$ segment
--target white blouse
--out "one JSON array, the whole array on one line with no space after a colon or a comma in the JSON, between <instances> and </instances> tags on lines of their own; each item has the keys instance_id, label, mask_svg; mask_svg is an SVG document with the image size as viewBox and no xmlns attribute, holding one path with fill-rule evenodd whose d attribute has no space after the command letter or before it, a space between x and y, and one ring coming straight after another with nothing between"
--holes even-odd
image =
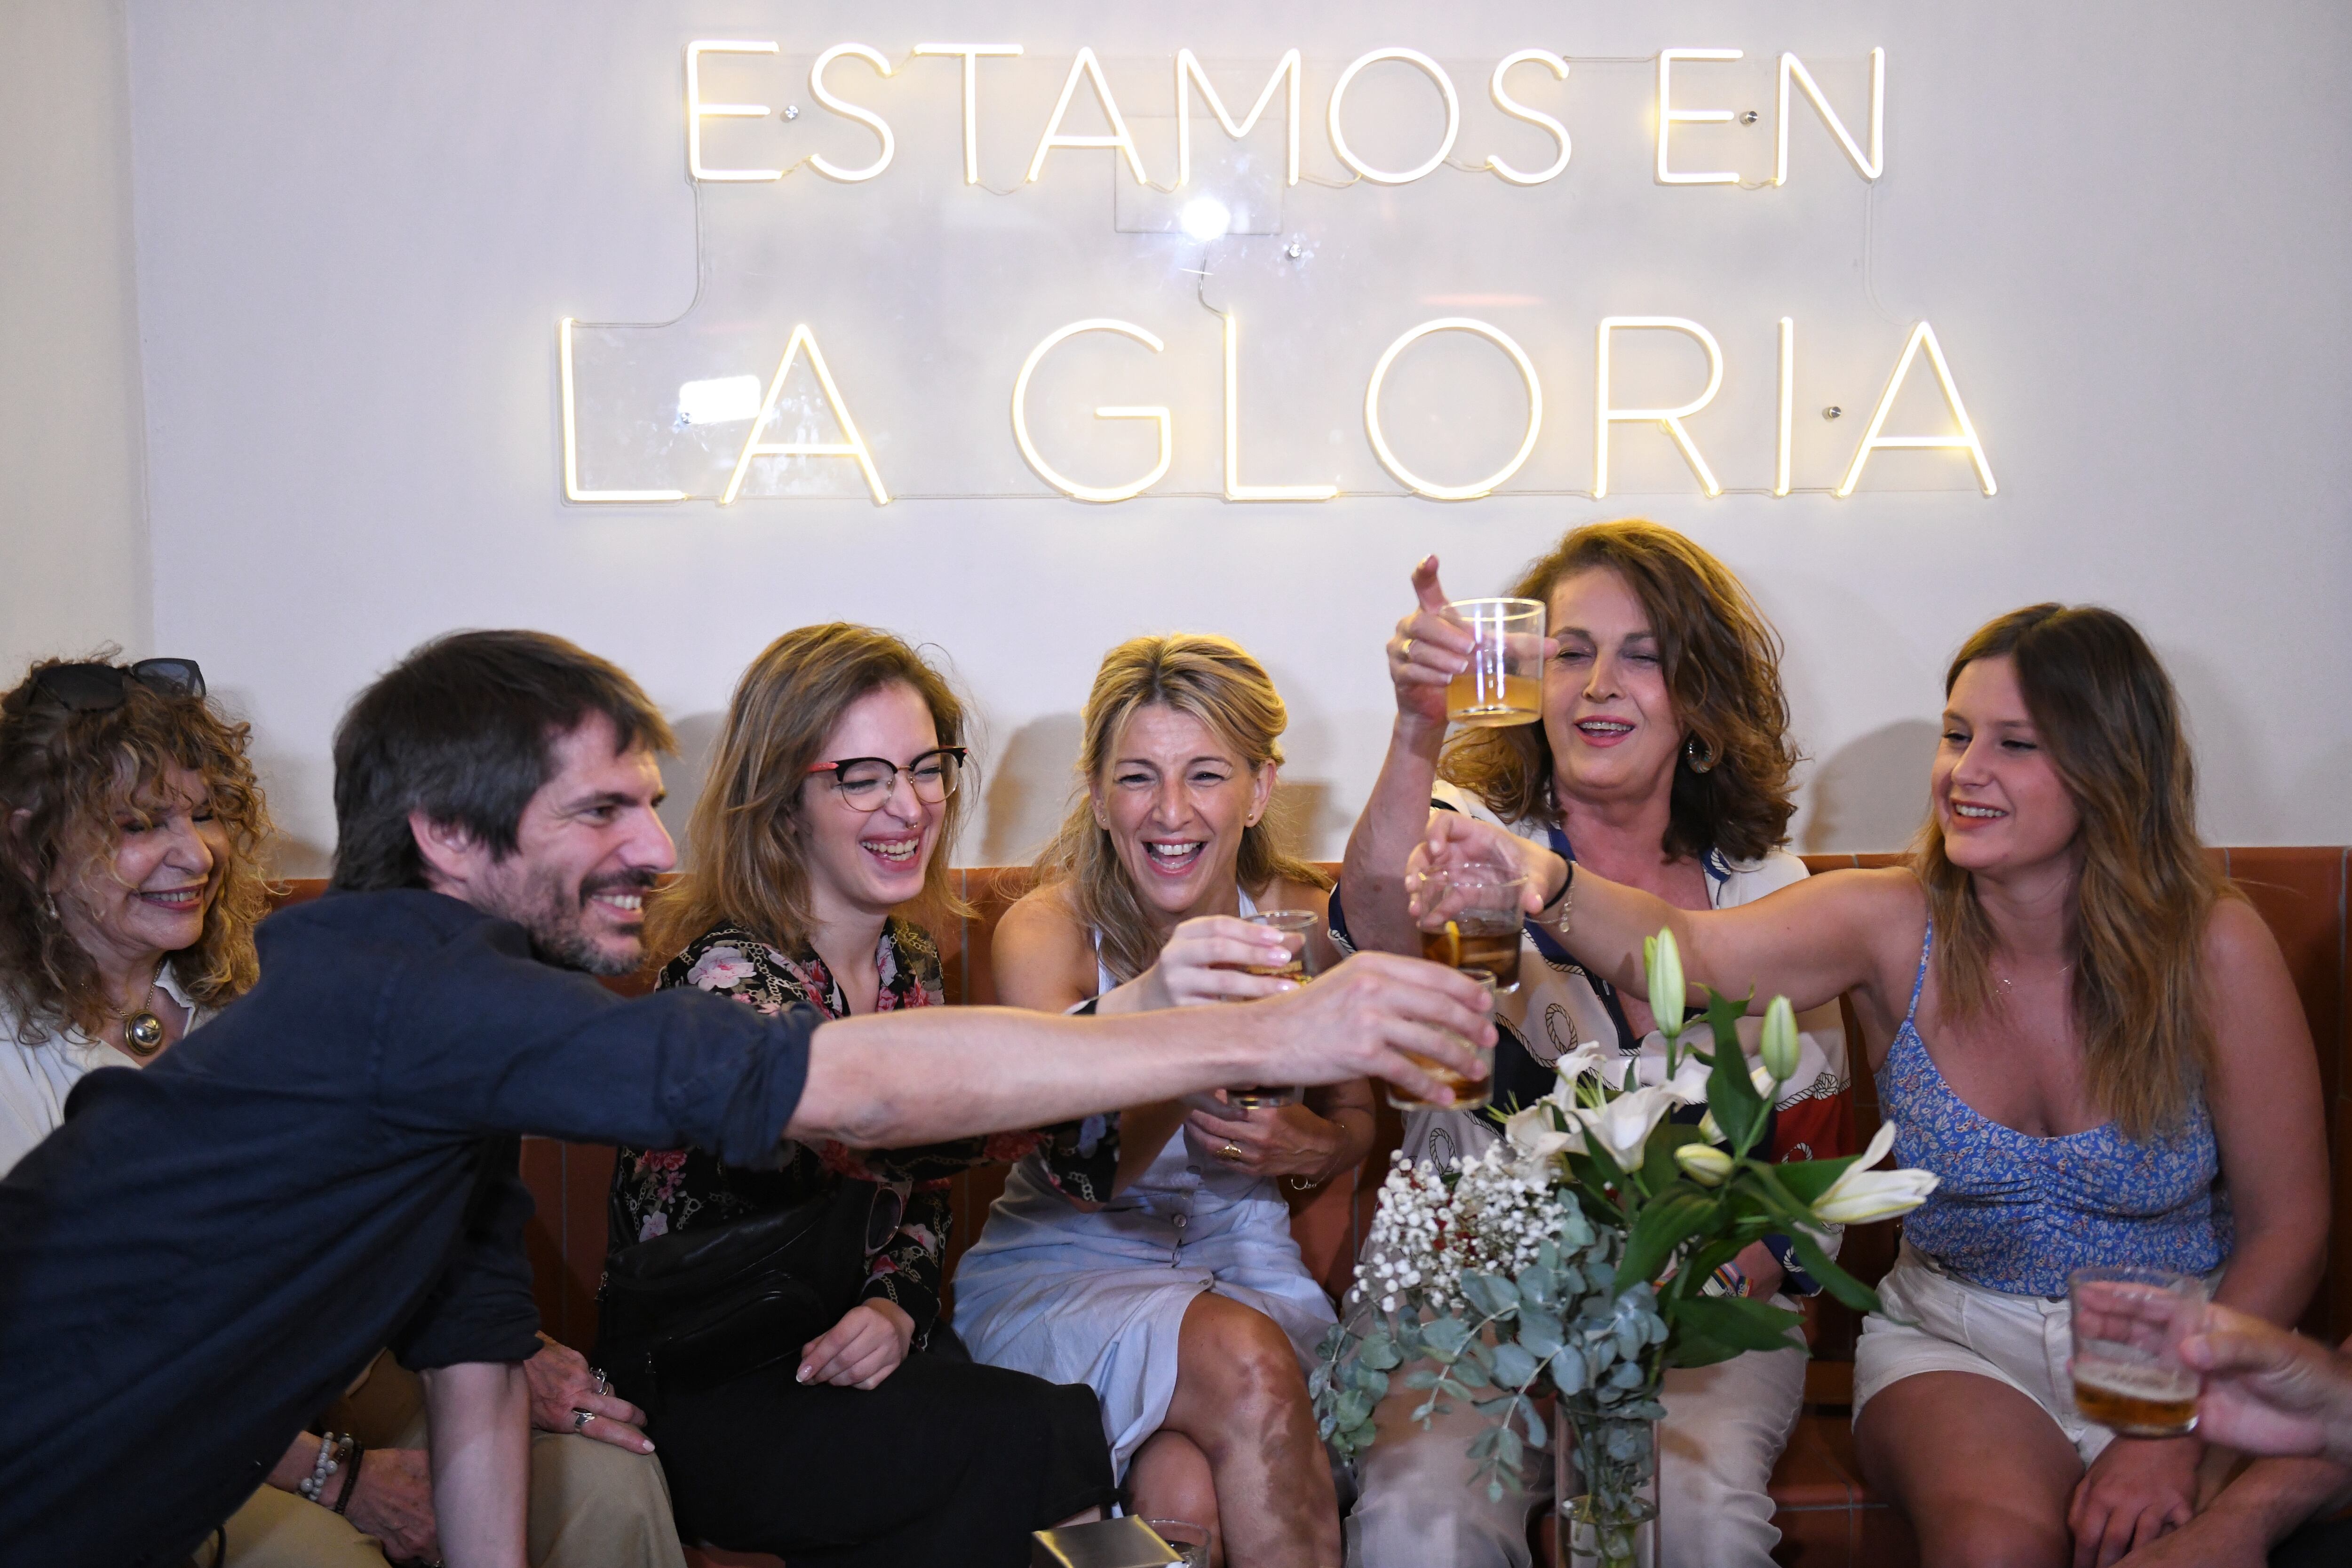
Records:
<instances>
[{"instance_id":1,"label":"white blouse","mask_svg":"<svg viewBox=\"0 0 2352 1568\"><path fill-rule=\"evenodd\" d=\"M6 1002L0 1002L0 1176L4 1174L62 1122L66 1100L74 1085L87 1073L98 1068L141 1068L142 1061L70 1026L50 1026L38 1042L28 1041L23 1020ZM195 1008L166 962L158 977L157 987L189 1015L191 1029L206 1021L212 1013Z\"/></svg>"}]
</instances>

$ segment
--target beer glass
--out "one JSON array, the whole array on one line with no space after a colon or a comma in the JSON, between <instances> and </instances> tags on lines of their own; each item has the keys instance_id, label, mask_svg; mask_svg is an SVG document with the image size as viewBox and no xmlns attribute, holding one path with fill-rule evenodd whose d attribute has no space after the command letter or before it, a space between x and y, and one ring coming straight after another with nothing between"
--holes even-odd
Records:
<instances>
[{"instance_id":1,"label":"beer glass","mask_svg":"<svg viewBox=\"0 0 2352 1568\"><path fill-rule=\"evenodd\" d=\"M1540 601L1517 598L1484 598L1450 602L1446 613L1471 631L1474 640L1468 668L1452 678L1448 685L1446 710L1450 723L1466 727L1493 727L1535 722L1540 718L1546 607Z\"/></svg>"},{"instance_id":2,"label":"beer glass","mask_svg":"<svg viewBox=\"0 0 2352 1568\"><path fill-rule=\"evenodd\" d=\"M1275 910L1259 911L1242 917L1252 924L1277 930L1296 942L1289 958L1282 964L1251 964L1243 966L1247 973L1304 984L1313 976L1313 958L1308 938L1320 918L1309 910ZM1297 1086L1258 1086L1228 1089L1228 1104L1244 1110L1286 1106L1298 1102L1302 1093Z\"/></svg>"},{"instance_id":3,"label":"beer glass","mask_svg":"<svg viewBox=\"0 0 2352 1568\"><path fill-rule=\"evenodd\" d=\"M1477 1045L1448 1031L1448 1037L1473 1052L1485 1066L1485 1076L1474 1080L1409 1051L1404 1054L1452 1091L1455 1097L1450 1105L1441 1106L1411 1097L1394 1085L1383 1085L1389 1105L1402 1110L1426 1109L1475 1110L1490 1105L1495 1047ZM1465 968L1460 972L1486 989L1490 1002L1496 989L1496 976L1483 968Z\"/></svg>"},{"instance_id":4,"label":"beer glass","mask_svg":"<svg viewBox=\"0 0 2352 1568\"><path fill-rule=\"evenodd\" d=\"M1429 910L1421 920L1423 957L1458 970L1488 972L1498 991L1514 992L1518 986L1524 916L1521 900L1527 881L1499 868L1473 863L1427 873L1424 887L1431 894Z\"/></svg>"},{"instance_id":5,"label":"beer glass","mask_svg":"<svg viewBox=\"0 0 2352 1568\"><path fill-rule=\"evenodd\" d=\"M2074 1390L2076 1405L2086 1418L2127 1437L2168 1437L2194 1430L2200 1379L2179 1360L2178 1345L2201 1324L2208 1291L2201 1277L2160 1269L2119 1266L2080 1268L2069 1276Z\"/></svg>"}]
</instances>

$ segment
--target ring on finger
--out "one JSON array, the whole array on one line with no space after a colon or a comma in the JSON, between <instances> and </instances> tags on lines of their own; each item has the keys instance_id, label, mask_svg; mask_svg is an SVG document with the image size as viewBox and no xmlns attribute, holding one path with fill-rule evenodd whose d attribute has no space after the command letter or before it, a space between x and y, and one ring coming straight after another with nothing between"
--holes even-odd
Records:
<instances>
[{"instance_id":1,"label":"ring on finger","mask_svg":"<svg viewBox=\"0 0 2352 1568\"><path fill-rule=\"evenodd\" d=\"M1409 661L1411 657L1411 650L1414 640L1412 637L1408 637L1403 639L1400 651L1400 660Z\"/></svg>"},{"instance_id":2,"label":"ring on finger","mask_svg":"<svg viewBox=\"0 0 2352 1568\"><path fill-rule=\"evenodd\" d=\"M611 1387L607 1373L602 1368L592 1368L595 1391L599 1396L609 1394Z\"/></svg>"},{"instance_id":3,"label":"ring on finger","mask_svg":"<svg viewBox=\"0 0 2352 1568\"><path fill-rule=\"evenodd\" d=\"M1229 1141L1217 1151L1218 1158L1230 1163L1237 1163L1244 1157L1244 1153L1238 1144Z\"/></svg>"},{"instance_id":4,"label":"ring on finger","mask_svg":"<svg viewBox=\"0 0 2352 1568\"><path fill-rule=\"evenodd\" d=\"M575 1408L572 1413L574 1434L583 1433L588 1423L598 1417L594 1412L583 1408Z\"/></svg>"}]
</instances>

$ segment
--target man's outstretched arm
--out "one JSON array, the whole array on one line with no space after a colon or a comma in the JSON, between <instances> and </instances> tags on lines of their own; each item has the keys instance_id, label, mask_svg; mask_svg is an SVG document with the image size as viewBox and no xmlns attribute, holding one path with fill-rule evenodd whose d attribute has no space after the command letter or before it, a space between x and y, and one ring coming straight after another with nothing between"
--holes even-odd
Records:
<instances>
[{"instance_id":1,"label":"man's outstretched arm","mask_svg":"<svg viewBox=\"0 0 2352 1568\"><path fill-rule=\"evenodd\" d=\"M784 1134L795 1139L833 1139L856 1147L901 1147L986 1132L1037 1126L1208 1089L1256 1083L1309 1085L1379 1077L1422 1099L1443 1100L1447 1091L1406 1052L1475 1078L1485 1071L1456 1036L1487 1046L1494 1037L1485 990L1454 971L1416 959L1367 952L1349 959L1305 988L1268 1000L1099 1018L1070 1018L1005 1008L913 1009L827 1022L812 1036L807 1081Z\"/></svg>"}]
</instances>

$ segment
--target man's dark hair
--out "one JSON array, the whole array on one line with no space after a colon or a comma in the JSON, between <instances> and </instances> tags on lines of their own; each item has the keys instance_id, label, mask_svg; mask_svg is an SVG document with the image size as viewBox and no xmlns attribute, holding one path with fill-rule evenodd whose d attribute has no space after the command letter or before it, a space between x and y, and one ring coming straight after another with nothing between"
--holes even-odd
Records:
<instances>
[{"instance_id":1,"label":"man's dark hair","mask_svg":"<svg viewBox=\"0 0 2352 1568\"><path fill-rule=\"evenodd\" d=\"M620 752L639 745L673 752L677 743L664 718L632 679L615 666L558 637L532 631L499 630L452 633L424 644L356 698L338 727L333 746L338 837L331 886L338 890L364 891L429 885L408 818L413 811L462 828L502 859L516 849L521 811L555 772L553 743L595 713L610 721Z\"/></svg>"}]
</instances>

